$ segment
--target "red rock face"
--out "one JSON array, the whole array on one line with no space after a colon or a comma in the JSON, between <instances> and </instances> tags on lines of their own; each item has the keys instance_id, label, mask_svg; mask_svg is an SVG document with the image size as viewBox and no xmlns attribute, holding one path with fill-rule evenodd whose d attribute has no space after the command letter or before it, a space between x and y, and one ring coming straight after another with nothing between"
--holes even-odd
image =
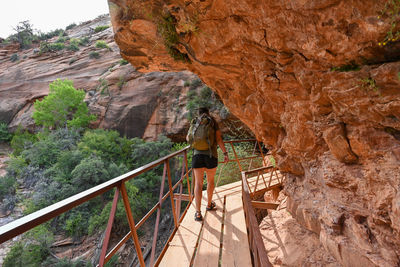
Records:
<instances>
[{"instance_id":1,"label":"red rock face","mask_svg":"<svg viewBox=\"0 0 400 267\"><path fill-rule=\"evenodd\" d=\"M221 96L226 106L250 128L258 138L271 147L281 170L289 173L285 190L292 200L292 213L302 221L318 222L321 242L343 266L398 266L400 256L400 97L399 65L400 44L395 43L379 46L389 29L390 17L377 18L387 1L364 1L314 0L276 1L217 0L189 1L176 0L166 1L135 1L109 0L111 17L117 43L123 56L143 72L158 70L166 71L187 69L192 71ZM189 59L191 63L173 60L166 49L165 43ZM168 18L175 34L166 34L165 20L161 17Z\"/></svg>"},{"instance_id":2,"label":"red rock face","mask_svg":"<svg viewBox=\"0 0 400 267\"><path fill-rule=\"evenodd\" d=\"M20 50L18 45L0 45L0 120L8 123L11 130L15 130L19 126L33 130L34 123L31 117L33 110L34 101L42 98L48 94L50 83L59 78L72 80L76 88L86 90L86 100L92 113L96 114L98 119L92 126L117 130L122 134L129 137L139 137L152 140L163 134L177 142L184 142L189 123L186 117L186 95L189 89L188 85L199 78L190 72L180 72L168 73L154 72L145 74L137 72L130 64L125 65L120 62L121 58L118 47L114 41L112 28L96 33L92 30L101 25L107 25L111 22L109 17L105 16L75 27L67 32L71 38L81 38L85 36L91 40L87 46L80 46L79 51L70 51L64 50L57 52L39 54L39 48ZM104 40L111 49L99 49L94 47L97 40ZM238 121L234 116L229 116L226 120L222 120L222 126ZM90 58L89 54L96 51L100 54L99 58ZM9 59L14 53L18 54L18 60L14 62ZM195 89L198 91L205 85L200 82ZM226 127L222 127L227 132L231 132ZM54 42L58 37L50 41ZM244 125L237 125L238 128Z\"/></svg>"}]
</instances>

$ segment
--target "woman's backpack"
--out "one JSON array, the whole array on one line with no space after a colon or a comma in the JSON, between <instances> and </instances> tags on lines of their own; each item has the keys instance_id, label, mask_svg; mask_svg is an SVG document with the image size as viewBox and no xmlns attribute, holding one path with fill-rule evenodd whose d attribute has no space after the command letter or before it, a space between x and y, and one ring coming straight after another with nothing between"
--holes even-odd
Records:
<instances>
[{"instance_id":1,"label":"woman's backpack","mask_svg":"<svg viewBox=\"0 0 400 267\"><path fill-rule=\"evenodd\" d=\"M211 150L212 146L215 142L215 129L214 120L210 116L206 114L202 114L201 116L195 118L191 122L188 134L188 141L192 148L199 150L206 151L204 150L209 150L211 156Z\"/></svg>"}]
</instances>

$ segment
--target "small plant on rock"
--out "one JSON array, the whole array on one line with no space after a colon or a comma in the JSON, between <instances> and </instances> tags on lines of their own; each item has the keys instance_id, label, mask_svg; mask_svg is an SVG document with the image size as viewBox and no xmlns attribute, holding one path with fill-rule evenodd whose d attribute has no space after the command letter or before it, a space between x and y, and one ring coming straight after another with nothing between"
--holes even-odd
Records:
<instances>
[{"instance_id":1,"label":"small plant on rock","mask_svg":"<svg viewBox=\"0 0 400 267\"><path fill-rule=\"evenodd\" d=\"M103 31L109 28L109 25L103 25L102 26L98 26L93 30L97 33Z\"/></svg>"},{"instance_id":2,"label":"small plant on rock","mask_svg":"<svg viewBox=\"0 0 400 267\"><path fill-rule=\"evenodd\" d=\"M10 60L10 61L14 62L18 60L19 58L17 53L15 53L11 55Z\"/></svg>"},{"instance_id":3,"label":"small plant on rock","mask_svg":"<svg viewBox=\"0 0 400 267\"><path fill-rule=\"evenodd\" d=\"M360 79L359 82L359 86L366 91L371 90L375 92L379 92L379 88L376 84L376 82L373 78L369 77L369 78Z\"/></svg>"},{"instance_id":4,"label":"small plant on rock","mask_svg":"<svg viewBox=\"0 0 400 267\"><path fill-rule=\"evenodd\" d=\"M100 58L100 54L99 53L95 51L91 51L89 54L89 58L96 59Z\"/></svg>"},{"instance_id":5,"label":"small plant on rock","mask_svg":"<svg viewBox=\"0 0 400 267\"><path fill-rule=\"evenodd\" d=\"M377 17L380 19L386 17L389 19L390 28L389 29L385 36L385 37L382 41L377 44L380 46L384 46L391 42L393 42L397 41L400 37L400 32L398 29L398 24L400 16L400 0L387 0L384 9L380 11L381 15Z\"/></svg>"},{"instance_id":6,"label":"small plant on rock","mask_svg":"<svg viewBox=\"0 0 400 267\"><path fill-rule=\"evenodd\" d=\"M102 40L98 40L95 45L95 47L101 49L105 48L109 49L110 48L106 42Z\"/></svg>"},{"instance_id":7,"label":"small plant on rock","mask_svg":"<svg viewBox=\"0 0 400 267\"><path fill-rule=\"evenodd\" d=\"M122 67L122 65L127 65L129 62L127 60L123 59L122 58L119 62L119 63Z\"/></svg>"}]
</instances>

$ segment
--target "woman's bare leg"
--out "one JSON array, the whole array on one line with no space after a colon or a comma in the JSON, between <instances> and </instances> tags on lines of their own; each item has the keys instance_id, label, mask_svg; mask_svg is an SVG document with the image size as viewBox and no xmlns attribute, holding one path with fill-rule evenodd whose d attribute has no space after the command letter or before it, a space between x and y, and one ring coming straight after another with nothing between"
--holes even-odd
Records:
<instances>
[{"instance_id":1,"label":"woman's bare leg","mask_svg":"<svg viewBox=\"0 0 400 267\"><path fill-rule=\"evenodd\" d=\"M200 211L201 209L202 191L203 183L203 179L205 168L194 168L195 183L195 187L194 191L195 197L196 211Z\"/></svg>"},{"instance_id":2,"label":"woman's bare leg","mask_svg":"<svg viewBox=\"0 0 400 267\"><path fill-rule=\"evenodd\" d=\"M215 188L214 179L217 170L217 166L216 168L210 169L205 169L207 178L207 192L208 202L208 206L210 206L212 200L213 192Z\"/></svg>"}]
</instances>

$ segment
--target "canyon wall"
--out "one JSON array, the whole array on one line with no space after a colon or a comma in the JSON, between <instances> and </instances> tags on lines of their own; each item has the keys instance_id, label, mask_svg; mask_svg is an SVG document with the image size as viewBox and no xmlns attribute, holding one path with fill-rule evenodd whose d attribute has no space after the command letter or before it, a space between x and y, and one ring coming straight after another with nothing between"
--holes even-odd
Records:
<instances>
[{"instance_id":1,"label":"canyon wall","mask_svg":"<svg viewBox=\"0 0 400 267\"><path fill-rule=\"evenodd\" d=\"M6 122L9 126L10 130L14 131L20 126L25 129L33 130L35 126L32 118L33 102L47 95L49 91L49 84L58 78L72 80L76 88L85 90L87 103L91 112L97 116L97 121L91 126L117 130L123 135L130 137L137 137L154 140L162 133L174 141L183 142L189 125L187 118L187 91L192 90L199 91L204 86L194 74L187 71L170 73L154 72L144 74L139 72L133 67L121 58L118 46L114 41L112 27L100 32L95 31L96 27L110 24L110 17L106 15L76 26L66 31L69 38L88 38L88 44L79 46L79 51L72 51L65 49L59 51L40 53L39 44L33 44L32 48L23 50L16 44L0 44L0 122ZM226 133L230 133L229 125L234 124L233 130L244 126L234 116L230 115L223 119L215 114L222 123L223 129ZM97 41L104 41L109 48L96 48ZM55 43L59 37L49 40L49 43ZM11 60L13 55L19 55L16 61ZM92 57L92 53L98 53L98 58Z\"/></svg>"},{"instance_id":2,"label":"canyon wall","mask_svg":"<svg viewBox=\"0 0 400 267\"><path fill-rule=\"evenodd\" d=\"M394 36L389 42L385 39L390 31L392 21L397 22L397 15L380 15L387 1L299 0L290 1L274 0L196 0L142 1L108 0L115 38L123 57L141 72L190 70L195 73L209 86L218 93L229 110L248 126L256 136L271 148L281 171L288 173L284 191L290 198L289 210L303 225L318 234L323 245L343 266L398 266L400 262L400 144L400 44ZM395 22L393 33L399 28Z\"/></svg>"}]
</instances>

